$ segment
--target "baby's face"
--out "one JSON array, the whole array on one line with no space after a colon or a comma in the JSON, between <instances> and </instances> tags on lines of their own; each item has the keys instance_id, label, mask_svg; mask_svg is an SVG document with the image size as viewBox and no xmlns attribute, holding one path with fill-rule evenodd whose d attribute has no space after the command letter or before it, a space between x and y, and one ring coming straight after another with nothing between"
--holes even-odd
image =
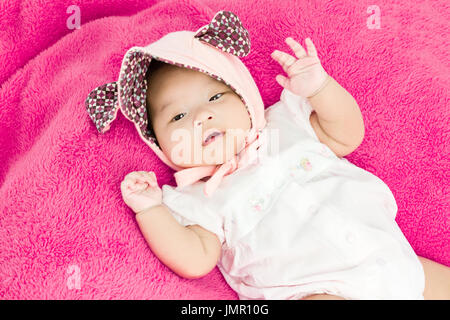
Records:
<instances>
[{"instance_id":1,"label":"baby's face","mask_svg":"<svg viewBox=\"0 0 450 320\"><path fill-rule=\"evenodd\" d=\"M161 149L170 160L177 165L184 168L224 163L237 154L245 147L245 138L251 127L251 123L249 115L244 104L236 93L225 84L199 71L167 65L150 74L147 95L147 106L150 112L153 129ZM216 131L223 132L208 144L204 143L209 134Z\"/></svg>"}]
</instances>

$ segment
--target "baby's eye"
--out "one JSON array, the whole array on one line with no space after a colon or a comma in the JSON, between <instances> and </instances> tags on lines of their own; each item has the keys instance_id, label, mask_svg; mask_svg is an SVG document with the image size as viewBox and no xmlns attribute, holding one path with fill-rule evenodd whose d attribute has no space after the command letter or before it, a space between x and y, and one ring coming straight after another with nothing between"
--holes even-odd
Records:
<instances>
[{"instance_id":1,"label":"baby's eye","mask_svg":"<svg viewBox=\"0 0 450 320\"><path fill-rule=\"evenodd\" d=\"M184 113L183 113L176 115L172 120L173 122L174 119L177 119L177 120L174 120L177 121L182 118L183 117L185 116L184 115ZM181 118L179 118L178 119L176 118L181 115L183 116Z\"/></svg>"},{"instance_id":2,"label":"baby's eye","mask_svg":"<svg viewBox=\"0 0 450 320\"><path fill-rule=\"evenodd\" d=\"M172 121L177 121L182 118L183 118L185 114L183 113L181 114L176 115L173 119L172 117ZM218 99L211 99L213 98L220 95L221 97L223 94L224 93L219 93L215 95L211 97L212 98L208 101L214 101ZM182 115L182 117L181 118L177 117L179 116Z\"/></svg>"},{"instance_id":3,"label":"baby's eye","mask_svg":"<svg viewBox=\"0 0 450 320\"><path fill-rule=\"evenodd\" d=\"M208 101L211 101L211 99L219 95L223 95L223 93L218 93L220 94L217 94L211 97L212 98ZM213 101L216 100L215 98Z\"/></svg>"}]
</instances>

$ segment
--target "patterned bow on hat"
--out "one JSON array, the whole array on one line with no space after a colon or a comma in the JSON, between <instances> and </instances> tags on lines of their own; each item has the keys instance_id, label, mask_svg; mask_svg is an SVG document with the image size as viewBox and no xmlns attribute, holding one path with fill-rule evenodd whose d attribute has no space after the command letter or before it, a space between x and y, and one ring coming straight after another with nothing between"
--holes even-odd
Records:
<instances>
[{"instance_id":1,"label":"patterned bow on hat","mask_svg":"<svg viewBox=\"0 0 450 320\"><path fill-rule=\"evenodd\" d=\"M209 24L202 27L197 31L194 37L223 51L239 57L246 57L250 52L250 41L248 32L242 25L238 17L229 11L221 11L217 13Z\"/></svg>"},{"instance_id":2,"label":"patterned bow on hat","mask_svg":"<svg viewBox=\"0 0 450 320\"><path fill-rule=\"evenodd\" d=\"M110 123L115 119L118 109L118 97L117 82L111 82L98 87L91 91L89 95L85 101L85 105L87 109L89 115L93 121L97 129L101 133L106 132L109 128Z\"/></svg>"}]
</instances>

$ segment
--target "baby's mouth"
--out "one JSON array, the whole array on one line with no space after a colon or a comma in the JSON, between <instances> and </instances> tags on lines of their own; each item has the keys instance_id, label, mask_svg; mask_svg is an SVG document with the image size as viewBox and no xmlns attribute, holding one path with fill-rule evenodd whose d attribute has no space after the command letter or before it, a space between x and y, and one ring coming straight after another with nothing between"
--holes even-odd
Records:
<instances>
[{"instance_id":1,"label":"baby's mouth","mask_svg":"<svg viewBox=\"0 0 450 320\"><path fill-rule=\"evenodd\" d=\"M208 145L214 141L219 137L223 135L223 133L217 130L214 130L213 132L209 134L203 142L202 146L206 146Z\"/></svg>"}]
</instances>

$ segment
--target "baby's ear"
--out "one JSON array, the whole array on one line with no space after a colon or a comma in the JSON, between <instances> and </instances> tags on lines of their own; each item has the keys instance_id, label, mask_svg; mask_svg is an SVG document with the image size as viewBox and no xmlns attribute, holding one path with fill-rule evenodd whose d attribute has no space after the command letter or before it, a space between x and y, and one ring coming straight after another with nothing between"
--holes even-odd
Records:
<instances>
[{"instance_id":1,"label":"baby's ear","mask_svg":"<svg viewBox=\"0 0 450 320\"><path fill-rule=\"evenodd\" d=\"M250 40L248 31L243 26L240 20L236 15L229 11L218 11L210 23L198 29L194 36L196 38L205 43L223 51L234 55L238 57L246 57L250 52Z\"/></svg>"}]
</instances>

